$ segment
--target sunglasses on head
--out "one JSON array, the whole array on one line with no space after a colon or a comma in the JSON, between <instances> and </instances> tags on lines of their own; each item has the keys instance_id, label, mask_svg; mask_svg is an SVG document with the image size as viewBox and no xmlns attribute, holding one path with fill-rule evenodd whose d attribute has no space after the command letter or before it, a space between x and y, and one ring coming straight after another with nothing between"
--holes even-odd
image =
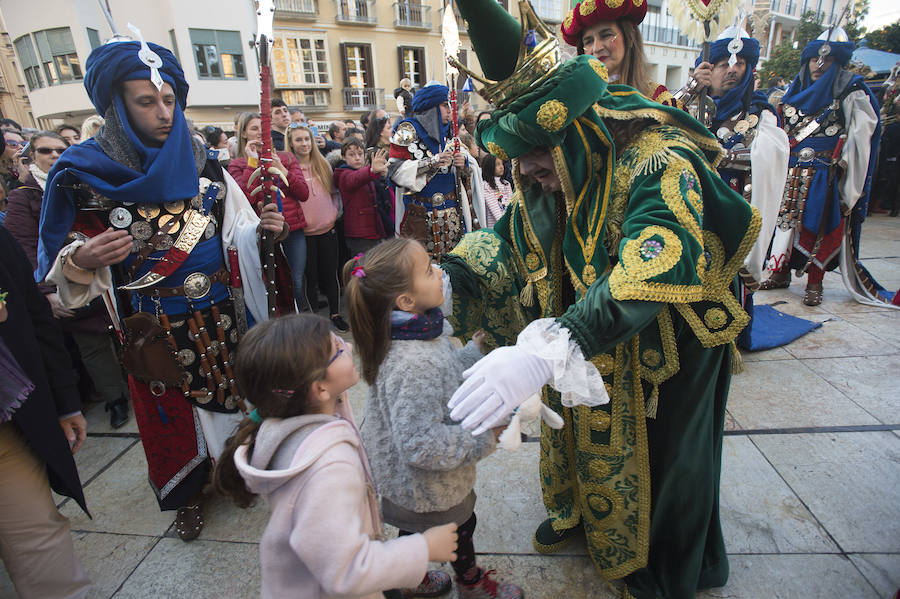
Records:
<instances>
[{"instance_id":1,"label":"sunglasses on head","mask_svg":"<svg viewBox=\"0 0 900 599\"><path fill-rule=\"evenodd\" d=\"M64 152L65 148L59 149L61 148L50 148L43 147L39 148L35 148L35 152L44 155L48 155L54 152L60 154Z\"/></svg>"}]
</instances>

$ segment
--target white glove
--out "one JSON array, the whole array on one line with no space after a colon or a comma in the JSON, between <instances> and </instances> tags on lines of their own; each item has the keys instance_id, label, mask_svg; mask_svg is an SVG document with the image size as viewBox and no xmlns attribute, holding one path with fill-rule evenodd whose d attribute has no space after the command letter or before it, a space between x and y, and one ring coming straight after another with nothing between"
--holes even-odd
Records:
<instances>
[{"instance_id":1,"label":"white glove","mask_svg":"<svg viewBox=\"0 0 900 599\"><path fill-rule=\"evenodd\" d=\"M473 435L478 435L498 425L529 397L539 392L549 380L552 373L551 362L535 355L530 354L515 345L495 349L462 374L465 380L453 395L448 404L453 420L462 420L462 427L469 430L474 428Z\"/></svg>"}]
</instances>

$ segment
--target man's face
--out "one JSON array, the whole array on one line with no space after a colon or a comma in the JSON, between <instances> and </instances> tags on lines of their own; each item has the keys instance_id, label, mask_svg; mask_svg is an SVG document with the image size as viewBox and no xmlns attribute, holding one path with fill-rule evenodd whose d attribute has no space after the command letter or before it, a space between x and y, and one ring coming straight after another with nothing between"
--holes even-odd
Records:
<instances>
[{"instance_id":1,"label":"man's face","mask_svg":"<svg viewBox=\"0 0 900 599\"><path fill-rule=\"evenodd\" d=\"M344 123L337 122L335 123L336 127L333 134L333 141L337 142L341 142L344 138L344 134L346 127Z\"/></svg>"},{"instance_id":2,"label":"man's face","mask_svg":"<svg viewBox=\"0 0 900 599\"><path fill-rule=\"evenodd\" d=\"M160 91L148 80L132 80L124 82L122 95L130 123L140 140L148 145L160 146L165 142L171 131L176 101L176 96L170 84L164 83Z\"/></svg>"},{"instance_id":3,"label":"man's face","mask_svg":"<svg viewBox=\"0 0 900 599\"><path fill-rule=\"evenodd\" d=\"M821 60L822 64L820 67L818 58L812 58L809 62L810 81L815 82L834 64L834 56L827 56Z\"/></svg>"},{"instance_id":4,"label":"man's face","mask_svg":"<svg viewBox=\"0 0 900 599\"><path fill-rule=\"evenodd\" d=\"M300 123L304 123L306 120L304 113L302 111L298 111L291 114L290 116L291 122Z\"/></svg>"},{"instance_id":5,"label":"man's face","mask_svg":"<svg viewBox=\"0 0 900 599\"><path fill-rule=\"evenodd\" d=\"M747 66L744 58L738 56L734 66L729 65L730 56L714 63L711 76L710 91L713 96L720 97L726 92L736 87L745 75Z\"/></svg>"},{"instance_id":6,"label":"man's face","mask_svg":"<svg viewBox=\"0 0 900 599\"><path fill-rule=\"evenodd\" d=\"M272 109L271 114L272 124L275 128L281 131L286 129L291 121L291 117L287 108L283 106L277 106Z\"/></svg>"},{"instance_id":7,"label":"man's face","mask_svg":"<svg viewBox=\"0 0 900 599\"><path fill-rule=\"evenodd\" d=\"M544 148L534 148L534 149L519 157L519 168L521 175L531 177L538 181L545 192L555 192L561 190L561 183L554 166L552 157L548 149Z\"/></svg>"},{"instance_id":8,"label":"man's face","mask_svg":"<svg viewBox=\"0 0 900 599\"><path fill-rule=\"evenodd\" d=\"M450 121L450 114L451 110L450 109L449 102L444 102L439 105L441 120L441 124L448 124Z\"/></svg>"}]
</instances>

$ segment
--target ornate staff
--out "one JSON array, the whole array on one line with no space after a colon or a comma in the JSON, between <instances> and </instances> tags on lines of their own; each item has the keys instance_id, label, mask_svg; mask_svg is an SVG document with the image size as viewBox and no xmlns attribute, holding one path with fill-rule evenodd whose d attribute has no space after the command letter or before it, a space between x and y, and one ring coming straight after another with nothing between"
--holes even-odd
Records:
<instances>
[{"instance_id":1,"label":"ornate staff","mask_svg":"<svg viewBox=\"0 0 900 599\"><path fill-rule=\"evenodd\" d=\"M459 72L454 63L458 61L460 46L458 27L452 4L452 0L448 0L444 10L442 25L442 34L441 43L443 47L446 63L446 71L447 85L449 89L450 119L454 154L460 151L458 116L457 83ZM456 173L455 182L457 201L462 209L462 194L467 186L468 172L461 172L455 168ZM469 209L472 220L472 230L480 228L472 203L473 199L469 198Z\"/></svg>"},{"instance_id":2,"label":"ornate staff","mask_svg":"<svg viewBox=\"0 0 900 599\"><path fill-rule=\"evenodd\" d=\"M702 62L708 62L710 53L710 41L714 39L723 28L734 19L743 4L742 0L682 0L668 4L668 8L683 34L694 41L702 44ZM703 89L699 97L697 120L704 124L705 115L707 90Z\"/></svg>"},{"instance_id":3,"label":"ornate staff","mask_svg":"<svg viewBox=\"0 0 900 599\"><path fill-rule=\"evenodd\" d=\"M262 143L259 153L259 167L250 178L250 186L258 176L261 184L250 194L262 193L262 202L263 206L275 201L274 193L278 193L274 183L271 129L270 71L270 57L273 41L273 21L275 8L273 0L257 0L257 33L255 41L260 72L261 93L260 98L260 111ZM275 233L264 228L261 231L261 258L267 301L267 309L270 317L277 316L275 273Z\"/></svg>"}]
</instances>

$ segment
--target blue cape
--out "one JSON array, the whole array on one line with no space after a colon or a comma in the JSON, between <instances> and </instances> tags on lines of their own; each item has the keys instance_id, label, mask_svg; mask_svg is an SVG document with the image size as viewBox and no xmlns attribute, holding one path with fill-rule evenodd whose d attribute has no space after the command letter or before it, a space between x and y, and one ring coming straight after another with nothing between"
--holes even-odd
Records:
<instances>
[{"instance_id":1,"label":"blue cape","mask_svg":"<svg viewBox=\"0 0 900 599\"><path fill-rule=\"evenodd\" d=\"M98 47L92 52L86 64L85 84L92 101L98 109L107 108L103 113L109 117L108 110L113 110L122 127L123 139L119 141L133 147L140 161L140 171L132 169L107 155L96 140L92 139L69 148L61 155L48 175L41 215L38 245L38 265L34 275L38 282L44 279L72 228L76 212L74 190L69 186L79 182L85 183L101 195L117 202L161 203L192 198L199 193L198 175L192 140L182 111L188 87L180 67L170 52L153 43L148 45L163 58L164 64L160 71L175 89L178 100L174 108L171 131L161 147L146 146L133 131L121 96L115 90L121 81L148 78L151 70L137 58L138 42L117 42Z\"/></svg>"},{"instance_id":2,"label":"blue cape","mask_svg":"<svg viewBox=\"0 0 900 599\"><path fill-rule=\"evenodd\" d=\"M449 87L437 84L439 85L428 85L422 88L414 95L411 106L413 113L423 112L449 100Z\"/></svg>"},{"instance_id":3,"label":"blue cape","mask_svg":"<svg viewBox=\"0 0 900 599\"><path fill-rule=\"evenodd\" d=\"M85 63L86 72L84 82L88 95L100 115L104 116L116 92L116 86L123 81L150 78L150 68L142 62L138 56L141 43L134 41L108 43L97 47L91 53ZM189 87L185 79L183 71L175 56L168 49L153 43L147 45L161 58L163 63L159 70L163 80L171 85L182 108L186 107L186 100Z\"/></svg>"}]
</instances>

